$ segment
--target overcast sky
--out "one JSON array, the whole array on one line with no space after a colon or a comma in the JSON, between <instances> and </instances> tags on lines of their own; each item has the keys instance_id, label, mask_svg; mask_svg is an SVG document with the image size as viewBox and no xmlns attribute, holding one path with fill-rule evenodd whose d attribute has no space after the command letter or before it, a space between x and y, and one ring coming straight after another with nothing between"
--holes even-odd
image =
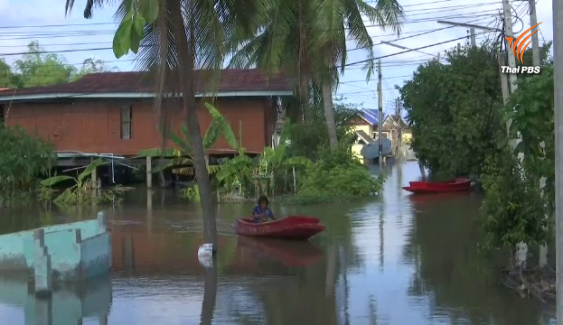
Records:
<instances>
[{"instance_id":1,"label":"overcast sky","mask_svg":"<svg viewBox=\"0 0 563 325\"><path fill-rule=\"evenodd\" d=\"M132 55L116 60L111 49L112 39L116 26L113 22L114 7L109 6L95 11L93 19L87 20L82 17L85 0L75 0L75 9L69 17L65 17L64 6L65 0L0 0L0 57L11 63L19 58L18 53L26 52L26 45L36 39L47 51L56 51L65 56L68 63L80 67L84 59L92 57L106 61L108 67L116 67L122 71L131 70L135 67ZM454 40L469 35L466 27L456 27L434 31L449 26L435 22L440 19L455 22L463 22L492 27L498 24L500 1L484 0L400 0L405 12L405 22L400 36L391 35L391 31L385 31L378 27L369 27L369 32L373 37L375 45L374 50L377 57L392 55L381 59L383 78L383 98L384 108L390 112L394 109L394 101L398 94L394 87L408 80L418 65L434 57L440 52L455 46L459 42L464 44L469 40ZM354 40L349 40L348 45L349 50L348 59L349 63L336 94L345 96L347 102L362 103L365 108L377 108L376 92L377 88L376 76L367 84L366 75L361 69L362 64L351 64L366 59L365 50L355 48ZM552 1L540 0L536 3L538 22L543 22L540 26L540 42L552 40ZM515 35L529 27L528 2L513 1L512 5L520 20L514 18L514 31ZM405 50L379 43L383 41L391 42L399 38L406 38L393 43L412 49L453 40L445 44L429 47L417 52L394 55ZM477 41L482 41L495 35L477 30ZM368 0L367 3L376 3L376 0Z\"/></svg>"}]
</instances>

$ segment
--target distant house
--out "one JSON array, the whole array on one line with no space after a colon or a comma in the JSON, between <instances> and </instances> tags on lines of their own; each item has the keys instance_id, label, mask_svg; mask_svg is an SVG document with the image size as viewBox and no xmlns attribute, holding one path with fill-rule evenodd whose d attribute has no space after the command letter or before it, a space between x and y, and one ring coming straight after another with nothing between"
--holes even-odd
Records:
<instances>
[{"instance_id":1,"label":"distant house","mask_svg":"<svg viewBox=\"0 0 563 325\"><path fill-rule=\"evenodd\" d=\"M352 152L358 159L363 160L363 156L361 155L361 151L364 146L371 143L374 143L377 136L378 114L378 110L368 109L358 111L360 112L356 115L351 117L348 122L356 136L355 142L352 146Z\"/></svg>"},{"instance_id":2,"label":"distant house","mask_svg":"<svg viewBox=\"0 0 563 325\"><path fill-rule=\"evenodd\" d=\"M158 117L153 107L154 91L154 79L141 72L109 72L90 74L74 82L49 86L0 91L0 118L9 126L19 125L32 134L50 140L59 152L76 152L133 157L141 150L160 147L162 142L160 133L157 128ZM276 132L276 118L280 97L293 95L293 82L290 78L274 75L269 76L257 69L228 69L222 71L218 86L214 89L215 105L230 122L234 132L249 154L258 154L266 147L271 145ZM197 112L203 135L211 122L211 118L200 99L211 94L205 85L201 71L196 71L195 85L198 102ZM178 133L186 118L183 109L170 110L169 117L174 131ZM222 138L208 152L209 156L219 156L235 153ZM178 105L166 99L162 105Z\"/></svg>"},{"instance_id":3,"label":"distant house","mask_svg":"<svg viewBox=\"0 0 563 325\"><path fill-rule=\"evenodd\" d=\"M350 118L348 122L356 136L355 142L352 147L352 151L359 159L363 159L361 151L364 146L375 142L378 137L379 128L378 117L378 110L374 109L365 109L360 110L359 114ZM403 143L409 143L412 137L412 131L407 123L402 118L400 119L395 115L384 115L383 118L382 129L381 127L382 138L386 138L391 140L393 147L396 143L398 134L397 130L399 125L401 126L401 130Z\"/></svg>"},{"instance_id":4,"label":"distant house","mask_svg":"<svg viewBox=\"0 0 563 325\"><path fill-rule=\"evenodd\" d=\"M398 137L398 131L400 126L401 131L402 139L401 143L405 144L410 142L412 138L412 130L408 124L401 118L396 115L389 115L385 117L382 126L382 137L391 139L393 146L397 145Z\"/></svg>"}]
</instances>

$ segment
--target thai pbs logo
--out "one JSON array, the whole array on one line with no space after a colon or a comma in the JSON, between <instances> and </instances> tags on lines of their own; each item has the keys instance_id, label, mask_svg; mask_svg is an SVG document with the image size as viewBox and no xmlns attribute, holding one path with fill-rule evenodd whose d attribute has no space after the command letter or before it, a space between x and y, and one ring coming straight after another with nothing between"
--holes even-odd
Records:
<instances>
[{"instance_id":1,"label":"thai pbs logo","mask_svg":"<svg viewBox=\"0 0 563 325\"><path fill-rule=\"evenodd\" d=\"M531 42L532 41L528 41L533 34L539 31L539 28L532 32L531 31L538 26L542 22L540 22L523 32L519 37L515 39L511 37L507 37L505 38L508 42L516 59L522 64L524 64L523 60L523 56L526 49ZM512 68L508 66L502 66L501 69L502 73L516 74L520 73L535 74L539 74L541 70L540 66L526 66L522 65L517 67Z\"/></svg>"}]
</instances>

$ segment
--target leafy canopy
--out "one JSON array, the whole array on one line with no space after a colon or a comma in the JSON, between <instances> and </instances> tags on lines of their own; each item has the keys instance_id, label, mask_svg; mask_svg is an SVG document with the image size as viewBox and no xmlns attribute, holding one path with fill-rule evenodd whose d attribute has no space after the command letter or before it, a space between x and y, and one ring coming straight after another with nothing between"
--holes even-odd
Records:
<instances>
[{"instance_id":1,"label":"leafy canopy","mask_svg":"<svg viewBox=\"0 0 563 325\"><path fill-rule=\"evenodd\" d=\"M38 181L38 177L48 172L54 157L52 145L43 139L32 136L26 133L23 129L7 127L0 123L0 203L8 200L18 192L33 190Z\"/></svg>"},{"instance_id":2,"label":"leafy canopy","mask_svg":"<svg viewBox=\"0 0 563 325\"><path fill-rule=\"evenodd\" d=\"M366 168L356 159L353 156L349 145L341 143L336 149L332 150L327 147L323 147L319 148L319 160L313 164L307 169L298 191L297 196L290 199L290 202L301 203L317 203L343 201L348 201L372 196L380 192L383 184L385 180L384 176L376 177L372 176Z\"/></svg>"},{"instance_id":3,"label":"leafy canopy","mask_svg":"<svg viewBox=\"0 0 563 325\"><path fill-rule=\"evenodd\" d=\"M18 88L44 86L75 81L86 74L93 73L103 72L108 70L103 61L90 58L84 60L81 68L79 69L68 63L64 56L52 53L46 53L36 40L28 44L28 52L15 62L13 69L4 61L0 59L0 88Z\"/></svg>"},{"instance_id":4,"label":"leafy canopy","mask_svg":"<svg viewBox=\"0 0 563 325\"><path fill-rule=\"evenodd\" d=\"M420 162L429 168L436 178L448 178L460 175L479 175L482 163L487 154L496 150L496 139L504 130L500 125L500 116L498 109L502 104L497 56L491 47L484 45L478 48L467 48L459 52L455 49L446 52L447 65L432 61L420 66L414 74L413 79L405 83L400 90L412 129L413 135L412 148L416 152Z\"/></svg>"},{"instance_id":5,"label":"leafy canopy","mask_svg":"<svg viewBox=\"0 0 563 325\"><path fill-rule=\"evenodd\" d=\"M512 94L508 103L501 111L505 121L511 120L510 134L509 138L521 138L515 148L510 147L506 139L499 141L498 146L502 152L487 159L486 169L481 177L486 196L482 209L485 230L488 236L488 245L492 247L501 247L507 245L514 245L519 242L532 243L548 243L553 237L553 218L555 207L555 188L554 183L555 171L554 110L554 83L552 62L546 60L540 75L520 79L517 91ZM544 194L539 192L541 178L545 179ZM523 156L521 162L516 156Z\"/></svg>"},{"instance_id":6,"label":"leafy canopy","mask_svg":"<svg viewBox=\"0 0 563 325\"><path fill-rule=\"evenodd\" d=\"M317 160L318 152L316 148L328 146L329 142L327 135L327 126L325 120L322 104L319 103L310 107L309 115L310 123L302 124L292 124L288 135L292 142L287 149L289 156L301 156L306 157L312 160ZM343 144L351 129L350 125L347 123L348 119L358 113L358 108L351 104L344 103L342 98L337 98L335 105L335 121L338 139L342 139Z\"/></svg>"}]
</instances>

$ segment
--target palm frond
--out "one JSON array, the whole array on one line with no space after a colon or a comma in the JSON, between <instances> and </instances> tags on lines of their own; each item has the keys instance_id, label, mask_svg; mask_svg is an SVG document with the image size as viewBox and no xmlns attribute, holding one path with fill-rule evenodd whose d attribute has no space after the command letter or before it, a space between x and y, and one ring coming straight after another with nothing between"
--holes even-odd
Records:
<instances>
[{"instance_id":1,"label":"palm frond","mask_svg":"<svg viewBox=\"0 0 563 325\"><path fill-rule=\"evenodd\" d=\"M92 17L93 13L93 9L102 7L105 5L111 5L116 1L114 0L87 0L83 15L85 19L89 19ZM65 15L67 15L68 16L71 12L74 6L74 0L67 0L65 6ZM124 1L132 1L130 0L121 0Z\"/></svg>"},{"instance_id":2,"label":"palm frond","mask_svg":"<svg viewBox=\"0 0 563 325\"><path fill-rule=\"evenodd\" d=\"M398 35L400 35L404 18L404 12L402 7L397 0L377 0L376 6L372 7L363 0L346 0L349 1L354 1L357 7L362 14L368 17L371 23L376 23L381 26L382 30L385 30L389 27L392 31Z\"/></svg>"}]
</instances>

